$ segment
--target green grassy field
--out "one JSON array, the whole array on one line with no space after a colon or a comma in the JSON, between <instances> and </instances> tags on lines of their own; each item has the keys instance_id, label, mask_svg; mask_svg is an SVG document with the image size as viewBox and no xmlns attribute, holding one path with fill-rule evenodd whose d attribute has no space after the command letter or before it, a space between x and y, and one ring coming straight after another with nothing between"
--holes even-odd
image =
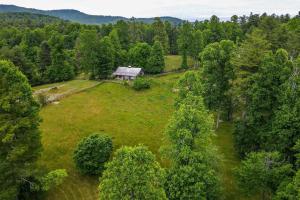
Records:
<instances>
[{"instance_id":1,"label":"green grassy field","mask_svg":"<svg viewBox=\"0 0 300 200\"><path fill-rule=\"evenodd\" d=\"M41 114L43 121L41 125L42 135L42 142L44 147L44 151L39 162L40 165L49 169L64 168L68 170L69 176L62 186L50 192L47 199L55 200L58 199L97 199L97 195L98 177L94 178L83 176L77 173L72 160L72 154L75 147L79 140L88 135L96 132L105 133L113 137L114 147L116 149L123 145L131 145L144 144L149 146L150 150L156 154L162 143L161 139L165 126L173 112L173 103L175 94L172 92L173 84L179 78L180 74L174 74L153 79L153 85L150 90L139 92L133 90L120 84L112 83L105 83L83 92L71 96L64 99L57 105L48 105L42 109Z\"/></svg>"},{"instance_id":2,"label":"green grassy field","mask_svg":"<svg viewBox=\"0 0 300 200\"><path fill-rule=\"evenodd\" d=\"M90 87L92 88L62 99L58 105L50 104L42 109L41 114L43 121L41 125L42 137L42 142L44 147L44 151L38 165L43 168L52 169L62 168L67 169L69 176L62 185L54 189L47 194L47 200L62 200L66 199L83 200L94 200L98 198L97 189L99 182L98 177L90 177L80 175L75 168L72 158L73 152L76 145L82 138L96 132L108 134L113 137L114 149L117 149L123 145L133 145L142 144L147 145L152 152L156 154L159 161L159 155L158 151L162 143L162 138L164 129L168 121L174 110L173 105L176 94L172 92L173 85L183 73L174 73L163 76L152 77L152 86L150 90L138 92L126 86L116 83L105 83L92 87L98 82L83 80L78 80L35 87L34 90L55 86L62 86L57 90L51 92L60 93ZM222 123L220 128L217 130L214 142L218 147L222 156L221 171L222 181L224 188L225 199L231 200L238 199L245 199L240 193L235 183L233 173L233 168L239 165L239 160L234 150L231 124L226 123ZM169 72L180 66L180 56L167 56L166 61Z\"/></svg>"},{"instance_id":3,"label":"green grassy field","mask_svg":"<svg viewBox=\"0 0 300 200\"><path fill-rule=\"evenodd\" d=\"M221 169L222 180L223 190L224 188L225 199L232 200L239 200L246 199L240 193L234 179L234 174L233 172L235 167L238 167L240 161L234 149L232 130L233 129L232 124L224 122L222 123L221 123L219 128L216 132L216 136L214 142L217 147L218 145L219 151L221 154L222 160L220 169Z\"/></svg>"},{"instance_id":4,"label":"green grassy field","mask_svg":"<svg viewBox=\"0 0 300 200\"><path fill-rule=\"evenodd\" d=\"M177 70L181 68L182 57L178 55L167 55L169 56L165 56L165 70L163 71L168 72ZM194 62L189 56L188 61L188 63L189 67L193 67L194 66Z\"/></svg>"},{"instance_id":5,"label":"green grassy field","mask_svg":"<svg viewBox=\"0 0 300 200\"><path fill-rule=\"evenodd\" d=\"M55 90L50 90L49 93L63 93L69 91L78 91L82 89L92 87L98 84L100 82L89 80L71 80L71 81L56 83L51 84L47 84L39 86L33 88L34 91L39 91L37 90L54 87L59 87L59 89Z\"/></svg>"}]
</instances>

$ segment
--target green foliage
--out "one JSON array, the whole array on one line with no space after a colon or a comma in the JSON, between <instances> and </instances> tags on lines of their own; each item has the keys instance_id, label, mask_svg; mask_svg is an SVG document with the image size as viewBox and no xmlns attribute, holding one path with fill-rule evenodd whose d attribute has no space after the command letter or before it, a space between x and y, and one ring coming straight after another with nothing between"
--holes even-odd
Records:
<instances>
[{"instance_id":1,"label":"green foliage","mask_svg":"<svg viewBox=\"0 0 300 200\"><path fill-rule=\"evenodd\" d=\"M94 30L83 30L80 34L78 38L77 38L75 50L76 50L77 60L78 61L80 66L84 71L89 72L89 70L92 74L92 75L96 73L95 67L96 69L98 62L98 55L100 54L99 47L99 36L98 36L96 31Z\"/></svg>"},{"instance_id":2,"label":"green foliage","mask_svg":"<svg viewBox=\"0 0 300 200\"><path fill-rule=\"evenodd\" d=\"M202 51L204 47L211 43L229 39L241 45L233 61L237 67L242 69L242 72L251 74L264 54L265 50L283 48L287 50L292 58L296 58L299 53L299 19L296 15L293 19L289 16L264 15L236 16L232 16L231 21L221 22L217 16L212 16L210 20L192 23L183 22L180 26L178 22L172 23L175 19L167 17L152 19L135 19L116 22L99 26L78 24L39 14L17 13L5 13L1 15L0 48L0 58L11 60L27 77L32 85L59 81L72 78L72 70L76 75L84 69L94 78L100 79L96 73L99 64L100 46L100 37L109 36L114 50L114 68L120 65L133 64L145 68L149 57L137 58L138 63L128 62L127 50L139 43L146 43L152 46L154 41L160 41L165 53L169 52L174 55L179 52L183 57L182 68L186 69L189 65L186 60L189 55L194 61L194 67L199 66L198 54ZM51 53L46 44L54 35L63 37L63 46L64 54L51 47ZM45 11L35 11L39 13L47 13L65 18L64 11L59 12ZM9 10L28 11L28 9L8 6ZM79 14L72 11L67 14L71 19ZM51 58L54 53L57 62L53 66ZM58 70L58 65L62 65L62 70ZM84 32L95 32L89 35ZM80 21L86 21L80 16Z\"/></svg>"},{"instance_id":3,"label":"green foliage","mask_svg":"<svg viewBox=\"0 0 300 200\"><path fill-rule=\"evenodd\" d=\"M46 95L42 93L41 93L37 95L37 100L42 107L48 104L48 99L47 95Z\"/></svg>"},{"instance_id":4,"label":"green foliage","mask_svg":"<svg viewBox=\"0 0 300 200\"><path fill-rule=\"evenodd\" d=\"M41 191L49 191L50 189L59 185L63 183L64 178L68 176L67 171L63 169L59 169L50 172L43 177L39 180L41 185L40 188Z\"/></svg>"},{"instance_id":5,"label":"green foliage","mask_svg":"<svg viewBox=\"0 0 300 200\"><path fill-rule=\"evenodd\" d=\"M115 29L110 32L109 36L113 47L115 61L114 59L114 69L120 66L123 66L127 64L127 54L126 50L122 50L122 48L118 33L116 29Z\"/></svg>"},{"instance_id":6,"label":"green foliage","mask_svg":"<svg viewBox=\"0 0 300 200\"><path fill-rule=\"evenodd\" d=\"M101 174L104 169L104 165L108 160L109 159L113 149L112 139L110 137L103 135L98 134L94 134L82 139L77 146L74 152L73 158L77 168L80 172L84 174L95 175Z\"/></svg>"},{"instance_id":7,"label":"green foliage","mask_svg":"<svg viewBox=\"0 0 300 200\"><path fill-rule=\"evenodd\" d=\"M165 186L166 194L169 199L219 199L220 185L219 178L217 172L217 167L218 159L216 150L211 142L213 122L213 118L204 105L203 98L201 97L202 91L202 87L197 73L193 72L187 72L178 82L180 96L177 99L176 105L177 109L170 121L166 129L165 133L168 145L161 148L163 155L171 161L172 165L167 171L167 178Z\"/></svg>"},{"instance_id":8,"label":"green foliage","mask_svg":"<svg viewBox=\"0 0 300 200\"><path fill-rule=\"evenodd\" d=\"M236 171L237 180L240 187L245 194L250 195L258 193L260 194L262 199L270 199L277 189L281 182L285 180L293 171L291 165L284 162L281 158L279 152L259 152L257 153L250 153L242 163L240 167Z\"/></svg>"},{"instance_id":9,"label":"green foliage","mask_svg":"<svg viewBox=\"0 0 300 200\"><path fill-rule=\"evenodd\" d=\"M220 24L220 20L217 16L213 15L210 19L208 26L208 29L210 33L209 38L209 43L220 42L224 36L225 33L224 32L223 26Z\"/></svg>"},{"instance_id":10,"label":"green foliage","mask_svg":"<svg viewBox=\"0 0 300 200\"><path fill-rule=\"evenodd\" d=\"M40 49L38 53L39 72L40 75L42 80L45 82L47 82L47 70L51 65L52 62L51 57L51 49L47 41L43 41L40 46Z\"/></svg>"},{"instance_id":11,"label":"green foliage","mask_svg":"<svg viewBox=\"0 0 300 200\"><path fill-rule=\"evenodd\" d=\"M203 161L203 154L200 153L192 155L188 165L177 165L173 166L167 171L166 182L166 187L165 185L167 195L169 200L176 199L189 199L193 200L200 199L219 199L220 191L220 183L218 177L215 170L205 163Z\"/></svg>"},{"instance_id":12,"label":"green foliage","mask_svg":"<svg viewBox=\"0 0 300 200\"><path fill-rule=\"evenodd\" d=\"M236 143L238 150L241 155L252 151L256 151L260 149L270 150L275 150L279 151L278 146L272 144L277 144L277 134L271 133L271 127L270 127L272 120L275 115L274 113L280 105L279 100L282 95L281 92L283 84L288 80L291 74L292 63L288 59L287 51L282 50L278 50L275 54L269 53L263 59L258 72L249 79L249 88L246 93L247 104L245 110L246 114L242 120L238 121L235 132Z\"/></svg>"},{"instance_id":13,"label":"green foliage","mask_svg":"<svg viewBox=\"0 0 300 200\"><path fill-rule=\"evenodd\" d=\"M172 24L168 22L165 22L165 27L168 37L170 50L170 54L173 55L177 55L178 51L177 39L178 35L178 30L177 26L172 26Z\"/></svg>"},{"instance_id":14,"label":"green foliage","mask_svg":"<svg viewBox=\"0 0 300 200\"><path fill-rule=\"evenodd\" d=\"M262 30L255 28L251 32L246 34L245 39L237 48L231 60L231 62L235 67L237 77L234 83L234 90L235 96L237 96L236 100L241 107L245 106L247 100L247 96L246 92L251 86L249 80L253 74L257 73L261 69L259 69L263 59L268 52L270 52L270 43L267 39L265 34Z\"/></svg>"},{"instance_id":15,"label":"green foliage","mask_svg":"<svg viewBox=\"0 0 300 200\"><path fill-rule=\"evenodd\" d=\"M213 121L212 117L208 112L205 107L203 103L202 97L196 97L192 95L188 95L185 100L181 102L179 108L171 119L169 125L167 129L167 134L171 136L176 133L177 130L185 129L189 131L192 135L192 137L196 138L208 135L212 134L211 133ZM190 100L192 101L187 101Z\"/></svg>"},{"instance_id":16,"label":"green foliage","mask_svg":"<svg viewBox=\"0 0 300 200\"><path fill-rule=\"evenodd\" d=\"M147 66L145 67L145 71L148 73L155 74L163 72L164 68L165 68L165 64L163 50L161 45L159 41L156 41L153 46L151 50L150 57L149 57Z\"/></svg>"},{"instance_id":17,"label":"green foliage","mask_svg":"<svg viewBox=\"0 0 300 200\"><path fill-rule=\"evenodd\" d=\"M178 91L178 95L175 104L176 107L178 107L181 102L182 101L189 95L187 94L191 94L195 96L202 96L203 92L203 87L201 83L200 76L200 74L196 72L192 72L188 71L189 72L185 72L183 76L182 75L177 83Z\"/></svg>"},{"instance_id":18,"label":"green foliage","mask_svg":"<svg viewBox=\"0 0 300 200\"><path fill-rule=\"evenodd\" d=\"M144 78L138 78L134 80L133 83L133 87L132 85L133 89L134 89L138 91L142 90L149 89L151 85L149 80Z\"/></svg>"},{"instance_id":19,"label":"green foliage","mask_svg":"<svg viewBox=\"0 0 300 200\"><path fill-rule=\"evenodd\" d=\"M23 48L20 46L14 46L13 48L3 47L0 51L0 58L5 60L9 60L14 63L14 65L18 67L21 72L26 76L31 83L35 84L38 78L37 71L36 67L32 64L26 56L24 52L23 53Z\"/></svg>"},{"instance_id":20,"label":"green foliage","mask_svg":"<svg viewBox=\"0 0 300 200\"><path fill-rule=\"evenodd\" d=\"M246 77L258 71L262 60L263 59L265 54L269 51L270 47L270 43L267 41L266 36L263 32L263 31L258 29L254 29L251 33L247 34L246 33L246 38L237 49L235 55L232 59L232 63L238 68L240 69L240 74L242 77Z\"/></svg>"},{"instance_id":21,"label":"green foliage","mask_svg":"<svg viewBox=\"0 0 300 200\"><path fill-rule=\"evenodd\" d=\"M188 64L187 59L187 55L186 51L183 51L182 56L181 70L182 69L187 69L189 67Z\"/></svg>"},{"instance_id":22,"label":"green foliage","mask_svg":"<svg viewBox=\"0 0 300 200\"><path fill-rule=\"evenodd\" d=\"M98 35L95 30L86 30L81 33L77 42L76 49L78 58L82 68L86 71L90 73L90 78L95 80L100 79L105 79L110 76L115 65L115 56L122 59L122 56L119 56L114 48L119 48L118 44L118 39L116 35L112 33L111 37L105 37L100 40ZM117 52L121 54L123 52L119 51ZM112 44L111 38L114 40ZM117 61L120 62L120 60Z\"/></svg>"},{"instance_id":23,"label":"green foliage","mask_svg":"<svg viewBox=\"0 0 300 200\"><path fill-rule=\"evenodd\" d=\"M103 37L105 38L101 39L99 45L100 45L99 49L100 48L98 57L99 61L98 66L96 69L96 79L105 79L111 76L114 65L114 48L109 37Z\"/></svg>"},{"instance_id":24,"label":"green foliage","mask_svg":"<svg viewBox=\"0 0 300 200\"><path fill-rule=\"evenodd\" d=\"M3 27L12 26L20 28L24 28L24 27L28 28L32 28L43 27L48 24L53 23L57 23L62 21L62 20L56 17L52 17L47 15L37 14L30 13L26 12L22 12L18 13L14 12L10 13L11 12L1 12L0 14L1 22L1 26Z\"/></svg>"},{"instance_id":25,"label":"green foliage","mask_svg":"<svg viewBox=\"0 0 300 200\"><path fill-rule=\"evenodd\" d=\"M40 133L38 129L40 121L39 114L39 105L32 96L31 88L25 76L10 62L4 61L0 61L0 112L0 174L0 199L7 200L16 199L21 183L28 177L33 176L36 161L40 154L41 148Z\"/></svg>"},{"instance_id":26,"label":"green foliage","mask_svg":"<svg viewBox=\"0 0 300 200\"><path fill-rule=\"evenodd\" d=\"M51 65L48 69L47 75L49 80L52 82L56 82L69 80L73 78L74 78L75 73L74 72L74 67L69 64L66 52L64 51L63 42L63 37L57 34L53 34L49 42L50 45L52 50L51 53L51 61L52 61Z\"/></svg>"},{"instance_id":27,"label":"green foliage","mask_svg":"<svg viewBox=\"0 0 300 200\"><path fill-rule=\"evenodd\" d=\"M207 106L210 110L218 112L218 116L220 112L226 113L227 119L230 119L231 117L233 106L231 93L229 92L231 88L231 83L234 78L234 70L232 65L230 62L235 46L233 42L228 40L223 40L219 43L214 43L209 45L205 48L201 54L201 59L203 67L202 76L201 80L203 85L204 97L205 102Z\"/></svg>"},{"instance_id":28,"label":"green foliage","mask_svg":"<svg viewBox=\"0 0 300 200\"><path fill-rule=\"evenodd\" d=\"M141 146L135 147L123 147L117 150L113 159L113 160L106 165L106 169L103 174L99 188L100 192L100 199L110 200L129 199L167 199L163 188L164 180L164 171L155 160L155 156L145 147Z\"/></svg>"},{"instance_id":29,"label":"green foliage","mask_svg":"<svg viewBox=\"0 0 300 200\"><path fill-rule=\"evenodd\" d=\"M292 180L293 181L287 182L289 181L283 182L283 183L279 188L275 195L274 200L296 200L300 198L300 171L298 171Z\"/></svg>"},{"instance_id":30,"label":"green foliage","mask_svg":"<svg viewBox=\"0 0 300 200\"><path fill-rule=\"evenodd\" d=\"M150 57L151 51L151 47L146 43L139 43L137 44L129 50L129 62L132 66L136 67L140 67L146 70L145 71L147 74L148 72L146 71L148 64L148 60Z\"/></svg>"},{"instance_id":31,"label":"green foliage","mask_svg":"<svg viewBox=\"0 0 300 200\"><path fill-rule=\"evenodd\" d=\"M299 88L300 80L299 72L300 62L300 56L294 63L293 71L289 79L283 84L281 88L273 92L279 92L278 99L280 105L274 113L274 118L272 121L272 128L270 137L272 146L282 153L290 162L294 163L295 161L293 148L296 143L300 138L299 129L300 131L300 92Z\"/></svg>"},{"instance_id":32,"label":"green foliage","mask_svg":"<svg viewBox=\"0 0 300 200\"><path fill-rule=\"evenodd\" d=\"M152 23L152 27L154 34L154 40L159 41L162 46L163 50L163 54L168 54L169 52L170 47L169 44L169 39L168 35L166 31L165 25L161 19L159 18L155 18L155 20L153 24Z\"/></svg>"},{"instance_id":33,"label":"green foliage","mask_svg":"<svg viewBox=\"0 0 300 200\"><path fill-rule=\"evenodd\" d=\"M188 22L184 22L181 26L179 30L180 30L178 38L178 44L179 50L183 58L182 61L181 68L185 69L188 68L187 61L187 57L189 50L190 44L192 44L192 40L191 42L192 36L192 27L190 23Z\"/></svg>"},{"instance_id":34,"label":"green foliage","mask_svg":"<svg viewBox=\"0 0 300 200\"><path fill-rule=\"evenodd\" d=\"M191 57L196 61L200 60L199 59L199 53L204 49L205 45L203 34L201 30L197 30L192 33L192 42L190 52Z\"/></svg>"}]
</instances>

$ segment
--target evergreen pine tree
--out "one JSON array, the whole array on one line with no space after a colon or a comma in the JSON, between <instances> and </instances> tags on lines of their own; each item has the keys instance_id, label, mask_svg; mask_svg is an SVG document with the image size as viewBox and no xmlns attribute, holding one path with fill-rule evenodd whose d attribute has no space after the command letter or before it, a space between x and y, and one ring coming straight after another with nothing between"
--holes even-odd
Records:
<instances>
[{"instance_id":1,"label":"evergreen pine tree","mask_svg":"<svg viewBox=\"0 0 300 200\"><path fill-rule=\"evenodd\" d=\"M113 46L109 37L107 36L100 40L99 48L99 58L96 70L96 79L105 79L109 77L112 73L112 72L114 65L114 51Z\"/></svg>"},{"instance_id":2,"label":"evergreen pine tree","mask_svg":"<svg viewBox=\"0 0 300 200\"><path fill-rule=\"evenodd\" d=\"M150 59L149 57L147 68L144 70L148 73L153 73L151 74L159 73L163 72L165 65L164 58L163 49L159 41L156 41L153 46L151 50Z\"/></svg>"},{"instance_id":3,"label":"evergreen pine tree","mask_svg":"<svg viewBox=\"0 0 300 200\"><path fill-rule=\"evenodd\" d=\"M5 61L0 61L0 124L0 131L1 129L0 139L0 200L13 200L17 199L19 188L22 183L26 182L28 178L32 176L35 167L35 163L40 154L42 146L41 146L39 126L40 120L38 113L39 111L39 104L34 99L32 95L32 91L27 79L12 63Z\"/></svg>"}]
</instances>

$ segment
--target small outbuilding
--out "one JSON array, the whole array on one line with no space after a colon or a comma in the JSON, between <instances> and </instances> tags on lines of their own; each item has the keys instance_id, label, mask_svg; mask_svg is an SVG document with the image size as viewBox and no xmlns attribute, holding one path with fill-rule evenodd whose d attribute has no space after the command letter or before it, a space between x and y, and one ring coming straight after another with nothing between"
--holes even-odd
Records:
<instances>
[{"instance_id":1,"label":"small outbuilding","mask_svg":"<svg viewBox=\"0 0 300 200\"><path fill-rule=\"evenodd\" d=\"M139 76L143 76L144 74L143 69L141 68L137 68L129 66L127 67L118 67L116 71L112 75L118 79L123 80L133 80L137 78Z\"/></svg>"}]
</instances>

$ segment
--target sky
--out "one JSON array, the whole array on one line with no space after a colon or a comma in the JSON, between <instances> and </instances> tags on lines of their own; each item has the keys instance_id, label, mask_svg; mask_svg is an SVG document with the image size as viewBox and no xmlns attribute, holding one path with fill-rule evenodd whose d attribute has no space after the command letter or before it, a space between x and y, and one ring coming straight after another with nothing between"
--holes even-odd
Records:
<instances>
[{"instance_id":1,"label":"sky","mask_svg":"<svg viewBox=\"0 0 300 200\"><path fill-rule=\"evenodd\" d=\"M251 12L260 14L266 12L270 14L274 13L279 14L284 14L288 13L292 15L296 15L300 9L300 0L0 0L0 4L12 4L29 8L34 8L46 10L57 9L76 9L88 14L99 15L107 15L131 17L145 17L166 16L170 16L193 20L194 19L208 18L212 15L216 15L222 18L226 18L235 14L238 15L247 15Z\"/></svg>"}]
</instances>

